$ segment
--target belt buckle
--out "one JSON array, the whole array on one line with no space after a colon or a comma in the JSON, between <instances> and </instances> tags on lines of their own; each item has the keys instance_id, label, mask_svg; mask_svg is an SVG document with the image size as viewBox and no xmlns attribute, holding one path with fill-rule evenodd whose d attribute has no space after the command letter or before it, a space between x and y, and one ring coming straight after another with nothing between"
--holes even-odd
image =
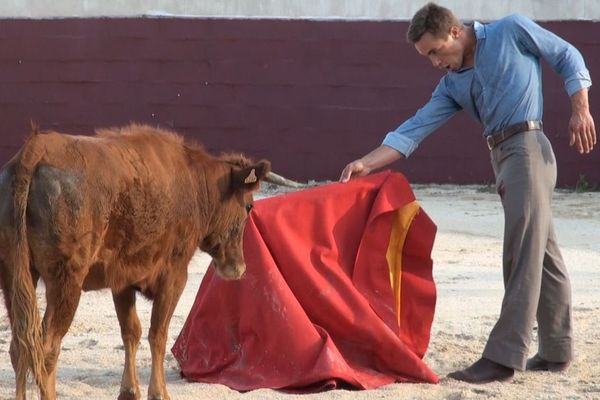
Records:
<instances>
[{"instance_id":1,"label":"belt buckle","mask_svg":"<svg viewBox=\"0 0 600 400\"><path fill-rule=\"evenodd\" d=\"M529 121L528 119L527 124L528 131L536 130L536 121L530 120Z\"/></svg>"}]
</instances>

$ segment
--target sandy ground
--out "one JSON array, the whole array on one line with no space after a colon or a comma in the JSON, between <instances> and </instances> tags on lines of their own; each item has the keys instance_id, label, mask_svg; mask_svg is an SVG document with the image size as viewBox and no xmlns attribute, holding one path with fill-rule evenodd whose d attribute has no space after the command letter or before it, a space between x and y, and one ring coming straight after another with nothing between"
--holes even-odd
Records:
<instances>
[{"instance_id":1,"label":"sandy ground","mask_svg":"<svg viewBox=\"0 0 600 400\"><path fill-rule=\"evenodd\" d=\"M172 399L251 399L284 400L301 398L306 400L363 399L506 399L600 399L600 331L597 327L600 314L600 193L577 193L557 191L555 195L555 221L559 241L572 277L576 348L576 361L566 373L543 373L517 372L512 383L479 385L470 385L444 378L448 372L468 366L479 357L498 314L502 296L501 253L503 224L501 207L496 194L482 186L426 186L415 185L413 189L422 206L439 227L433 251L434 275L438 290L437 310L432 330L432 339L425 361L442 379L438 385L412 384L393 384L371 391L351 391L339 390L307 395L292 395L266 389L241 394L221 385L190 383L180 378L177 362L168 351L166 363L167 382ZM124 354L110 292L104 291L84 293L71 329L64 339L60 359L57 388L59 399L112 399L117 398ZM189 281L172 320L167 348L171 347L181 328L190 309L209 260L205 254L197 253L190 266ZM3 303L0 307L0 399L14 398L14 376L9 359L10 328ZM148 328L151 303L139 298L138 309L144 332L137 358L144 399L149 378L150 356L146 333ZM261 195L274 195L273 191L264 190ZM533 355L536 349L535 341L530 348Z\"/></svg>"}]
</instances>

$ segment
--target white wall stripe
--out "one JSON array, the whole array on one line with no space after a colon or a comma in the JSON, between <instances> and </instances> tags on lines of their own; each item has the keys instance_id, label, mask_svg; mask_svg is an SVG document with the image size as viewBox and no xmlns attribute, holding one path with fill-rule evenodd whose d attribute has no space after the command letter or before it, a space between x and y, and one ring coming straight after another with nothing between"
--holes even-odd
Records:
<instances>
[{"instance_id":1,"label":"white wall stripe","mask_svg":"<svg viewBox=\"0 0 600 400\"><path fill-rule=\"evenodd\" d=\"M362 20L409 20L416 11L428 1L424 0L234 0L80 0L57 0L52 2L37 0L1 0L0 5L0 18L68 18L156 16L214 18L272 18L295 19L339 19ZM463 20L493 20L512 13L522 13L538 20L600 20L600 0L439 0L438 3L453 9Z\"/></svg>"}]
</instances>

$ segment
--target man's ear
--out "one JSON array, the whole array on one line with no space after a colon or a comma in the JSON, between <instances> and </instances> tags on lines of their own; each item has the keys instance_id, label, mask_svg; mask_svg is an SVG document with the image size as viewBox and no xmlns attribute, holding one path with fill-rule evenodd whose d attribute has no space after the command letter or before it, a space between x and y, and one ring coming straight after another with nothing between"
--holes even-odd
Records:
<instances>
[{"instance_id":1,"label":"man's ear","mask_svg":"<svg viewBox=\"0 0 600 400\"><path fill-rule=\"evenodd\" d=\"M453 39L457 39L462 31L463 30L459 27L455 25L452 25L450 29L450 35Z\"/></svg>"},{"instance_id":2,"label":"man's ear","mask_svg":"<svg viewBox=\"0 0 600 400\"><path fill-rule=\"evenodd\" d=\"M271 166L270 161L262 160L255 164L242 168L232 168L232 187L234 191L240 190L245 191L254 191L259 189L260 181L270 172Z\"/></svg>"}]
</instances>

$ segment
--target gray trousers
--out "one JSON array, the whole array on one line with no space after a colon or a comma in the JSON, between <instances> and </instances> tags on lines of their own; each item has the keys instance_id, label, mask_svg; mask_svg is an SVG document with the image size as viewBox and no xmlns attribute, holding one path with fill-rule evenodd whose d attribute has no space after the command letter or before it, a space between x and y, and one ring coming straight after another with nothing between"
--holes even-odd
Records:
<instances>
[{"instance_id":1,"label":"gray trousers","mask_svg":"<svg viewBox=\"0 0 600 400\"><path fill-rule=\"evenodd\" d=\"M503 272L505 291L499 318L491 332L482 356L507 367L524 371L536 317L538 322L539 356L548 361L561 362L570 361L573 356L571 289L569 277L556 241L552 218L551 203L553 191L556 183L556 162L550 142L542 131L529 131L512 136L491 150L492 164L496 178L496 187L502 202L505 218L503 253Z\"/></svg>"}]
</instances>

